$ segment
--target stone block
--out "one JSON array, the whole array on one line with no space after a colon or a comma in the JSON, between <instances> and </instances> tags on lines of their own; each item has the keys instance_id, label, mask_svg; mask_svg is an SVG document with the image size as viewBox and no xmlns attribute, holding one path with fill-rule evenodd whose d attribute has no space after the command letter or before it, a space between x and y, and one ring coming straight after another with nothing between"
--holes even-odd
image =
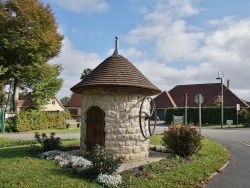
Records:
<instances>
[{"instance_id":1,"label":"stone block","mask_svg":"<svg viewBox=\"0 0 250 188\"><path fill-rule=\"evenodd\" d=\"M129 137L130 140L137 140L138 136L137 134L130 134Z\"/></svg>"},{"instance_id":2,"label":"stone block","mask_svg":"<svg viewBox=\"0 0 250 188\"><path fill-rule=\"evenodd\" d=\"M122 141L122 135L117 135L117 141Z\"/></svg>"},{"instance_id":3,"label":"stone block","mask_svg":"<svg viewBox=\"0 0 250 188\"><path fill-rule=\"evenodd\" d=\"M114 97L111 95L104 95L102 98L104 102L112 102L113 104L114 100Z\"/></svg>"},{"instance_id":4,"label":"stone block","mask_svg":"<svg viewBox=\"0 0 250 188\"><path fill-rule=\"evenodd\" d=\"M106 139L105 144L105 148L116 147L117 146L117 142L115 141L107 141Z\"/></svg>"},{"instance_id":5,"label":"stone block","mask_svg":"<svg viewBox=\"0 0 250 188\"><path fill-rule=\"evenodd\" d=\"M127 128L115 128L114 130L113 128L113 133L118 134L126 134L127 132Z\"/></svg>"},{"instance_id":6,"label":"stone block","mask_svg":"<svg viewBox=\"0 0 250 188\"><path fill-rule=\"evenodd\" d=\"M135 147L137 146L133 147L133 153L137 154L141 153L141 147L137 147L139 146Z\"/></svg>"},{"instance_id":7,"label":"stone block","mask_svg":"<svg viewBox=\"0 0 250 188\"><path fill-rule=\"evenodd\" d=\"M111 127L105 127L105 133L109 134L113 133L113 128Z\"/></svg>"},{"instance_id":8,"label":"stone block","mask_svg":"<svg viewBox=\"0 0 250 188\"><path fill-rule=\"evenodd\" d=\"M137 95L132 95L128 96L128 101L131 102L135 103L139 100L138 99Z\"/></svg>"},{"instance_id":9,"label":"stone block","mask_svg":"<svg viewBox=\"0 0 250 188\"><path fill-rule=\"evenodd\" d=\"M106 150L113 154L119 154L119 148L115 147L109 147L111 148L107 148Z\"/></svg>"},{"instance_id":10,"label":"stone block","mask_svg":"<svg viewBox=\"0 0 250 188\"><path fill-rule=\"evenodd\" d=\"M133 155L129 155L129 160L133 161L137 161L140 160L140 154L131 154Z\"/></svg>"},{"instance_id":11,"label":"stone block","mask_svg":"<svg viewBox=\"0 0 250 188\"><path fill-rule=\"evenodd\" d=\"M128 128L127 131L128 134L134 134L138 133L138 132L137 128Z\"/></svg>"},{"instance_id":12,"label":"stone block","mask_svg":"<svg viewBox=\"0 0 250 188\"><path fill-rule=\"evenodd\" d=\"M132 147L130 146L122 146L120 152L123 154L131 154L132 152Z\"/></svg>"},{"instance_id":13,"label":"stone block","mask_svg":"<svg viewBox=\"0 0 250 188\"><path fill-rule=\"evenodd\" d=\"M129 141L130 139L129 135L125 134L120 135L122 136L122 141Z\"/></svg>"},{"instance_id":14,"label":"stone block","mask_svg":"<svg viewBox=\"0 0 250 188\"><path fill-rule=\"evenodd\" d=\"M135 146L136 142L134 141L125 141L125 146Z\"/></svg>"}]
</instances>

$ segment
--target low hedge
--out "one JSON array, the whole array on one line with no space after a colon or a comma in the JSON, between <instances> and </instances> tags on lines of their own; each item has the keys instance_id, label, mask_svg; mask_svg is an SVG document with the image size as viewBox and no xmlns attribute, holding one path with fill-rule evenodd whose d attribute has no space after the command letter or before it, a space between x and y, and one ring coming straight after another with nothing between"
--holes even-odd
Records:
<instances>
[{"instance_id":1,"label":"low hedge","mask_svg":"<svg viewBox=\"0 0 250 188\"><path fill-rule=\"evenodd\" d=\"M14 140L7 138L0 138L0 148L10 147L21 146L26 145L30 145L37 144L37 141L35 139L31 140L26 140L18 139Z\"/></svg>"},{"instance_id":2,"label":"low hedge","mask_svg":"<svg viewBox=\"0 0 250 188\"><path fill-rule=\"evenodd\" d=\"M9 118L8 122L10 125L11 131L16 132L20 132L34 130L39 130L53 128L62 128L66 127L66 120L71 118L69 112L49 112L32 110L30 111L21 111L11 118Z\"/></svg>"},{"instance_id":3,"label":"low hedge","mask_svg":"<svg viewBox=\"0 0 250 188\"><path fill-rule=\"evenodd\" d=\"M202 124L220 124L221 122L221 108L219 107L203 107L205 108L201 108L201 118ZM166 108L165 122L171 124L173 120L173 115L176 116L185 116L185 108L168 108L167 110ZM188 124L195 123L193 124L198 124L199 122L199 108L191 107L187 109L187 118ZM236 107L225 107L224 110L224 125L226 122L226 120L232 120L235 125L237 121L237 114ZM239 124L243 124L247 123L243 116L239 112L238 118L238 122Z\"/></svg>"}]
</instances>

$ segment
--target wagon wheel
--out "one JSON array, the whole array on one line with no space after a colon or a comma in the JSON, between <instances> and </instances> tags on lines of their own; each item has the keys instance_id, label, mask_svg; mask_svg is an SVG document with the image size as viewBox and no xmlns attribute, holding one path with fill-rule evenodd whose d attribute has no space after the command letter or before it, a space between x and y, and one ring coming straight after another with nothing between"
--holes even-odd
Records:
<instances>
[{"instance_id":1,"label":"wagon wheel","mask_svg":"<svg viewBox=\"0 0 250 188\"><path fill-rule=\"evenodd\" d=\"M153 99L150 97L144 97L142 100L141 106L140 107L139 116L139 120L140 130L142 134L142 135L145 139L149 139L152 134L154 133L156 124L156 117L157 117L155 104ZM145 100L149 100L150 104L150 114L146 113L148 112L142 111L143 105ZM145 131L143 131L142 122L142 118L144 118L144 120L148 120L148 130L145 134ZM152 131L151 128L151 124L150 120L154 115L154 123L152 125L154 126Z\"/></svg>"}]
</instances>

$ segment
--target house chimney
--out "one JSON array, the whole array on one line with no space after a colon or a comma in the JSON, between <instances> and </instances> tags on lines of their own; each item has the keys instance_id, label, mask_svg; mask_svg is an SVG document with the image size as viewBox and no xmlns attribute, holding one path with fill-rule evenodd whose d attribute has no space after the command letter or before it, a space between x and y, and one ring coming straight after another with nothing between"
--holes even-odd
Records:
<instances>
[{"instance_id":1,"label":"house chimney","mask_svg":"<svg viewBox=\"0 0 250 188\"><path fill-rule=\"evenodd\" d=\"M230 80L228 78L227 83L227 89L229 89L230 85Z\"/></svg>"}]
</instances>

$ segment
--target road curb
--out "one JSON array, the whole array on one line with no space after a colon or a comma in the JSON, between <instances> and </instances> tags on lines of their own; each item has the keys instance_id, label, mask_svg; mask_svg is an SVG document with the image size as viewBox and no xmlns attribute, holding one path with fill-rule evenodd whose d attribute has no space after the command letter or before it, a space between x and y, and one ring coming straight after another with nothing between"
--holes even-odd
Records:
<instances>
[{"instance_id":1,"label":"road curb","mask_svg":"<svg viewBox=\"0 0 250 188\"><path fill-rule=\"evenodd\" d=\"M228 160L224 165L220 167L217 171L210 176L209 179L211 179L215 176L220 173L226 168L230 161Z\"/></svg>"}]
</instances>

